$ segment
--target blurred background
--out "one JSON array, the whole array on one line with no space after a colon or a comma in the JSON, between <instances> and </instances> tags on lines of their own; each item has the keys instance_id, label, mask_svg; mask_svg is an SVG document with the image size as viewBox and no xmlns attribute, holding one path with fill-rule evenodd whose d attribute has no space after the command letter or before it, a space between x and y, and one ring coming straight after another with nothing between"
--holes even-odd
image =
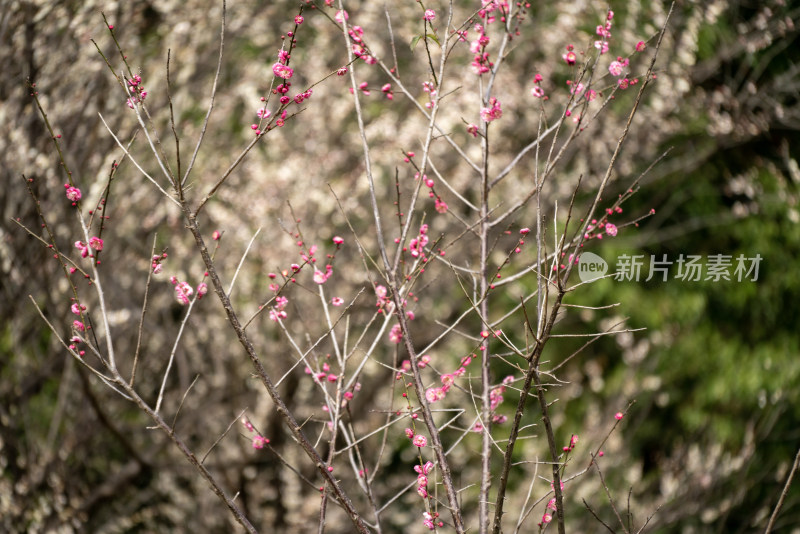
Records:
<instances>
[{"instance_id":1,"label":"blurred background","mask_svg":"<svg viewBox=\"0 0 800 534\"><path fill-rule=\"evenodd\" d=\"M613 220L620 234L586 245L613 266L625 254L675 261L683 255L761 256L757 281L678 280L674 263L668 282L600 280L581 289L572 304L615 308L567 311L554 333L597 333L621 322L639 331L599 338L560 369L554 416L560 443L579 433L580 441L566 474L579 472L614 423L613 414L635 401L619 428L604 445L604 474L621 510L631 509L634 526L650 532L763 532L800 445L800 214L797 201L800 185L800 4L787 1L686 1L676 2L656 65L657 79L646 91L606 198L615 199L668 149ZM102 11L148 93L147 103L172 162L176 153L169 122L165 65L169 49L172 102L184 170L203 123L218 57L221 3L201 1L73 2L3 0L0 15L0 155L2 218L0 225L0 530L10 532L228 532L234 530L227 511L189 465L137 410L72 362L38 315L29 294L62 335L69 335L71 291L51 253L12 220L39 231L40 221L22 175L27 178L64 252L77 240L73 209L64 200L65 175L24 80L33 80L84 199L99 200L120 151L97 114L127 143L139 126L98 48L118 74L123 64L103 21ZM373 274L359 255L350 224L369 255L377 256L360 142L346 77L333 76L318 86L299 114L256 146L205 211L200 225L208 239L215 229L224 233L214 259L228 282L255 232L261 228L232 295L246 319L269 297L269 275L299 260L296 233L328 255L334 234L347 241L336 257L330 294L353 302L347 327L386 339L374 317ZM215 298L198 302L176 355L164 409L169 421L195 378L175 430L202 455L243 410L285 459L313 481L306 485L270 452L253 450L247 432L236 424L205 462L259 527L280 532L314 531L319 502L313 467L299 454L258 383ZM185 309L174 301L169 275L197 284L205 271L176 208L165 201L126 159L115 174L106 203L103 263L111 326L124 374L130 371L152 250L169 253L162 275L151 282L136 381L143 397L153 403ZM492 124L490 173L497 174L538 134L540 102L529 95L534 74L542 73L549 121L558 116L571 72L561 59L567 44L586 51L610 4L615 13L610 54L631 57L631 76L643 75L670 4L663 2L586 1L530 6L509 51L494 93L503 104L503 118ZM188 191L199 198L252 139L251 124L271 81L271 66L299 8L298 1L236 1L228 5L224 58L214 112ZM392 205L399 175L402 203L413 188L412 171L402 153L421 149L425 120L395 86L391 102L379 88L390 80L376 67L357 63L356 74L372 91L361 97L388 236L398 232ZM545 190L544 204L559 198L562 213L579 176L585 181L577 202L584 210L605 170L635 96L636 87L623 92L573 142ZM420 6L411 1L388 5L396 47L392 48L382 2L354 2L347 8L376 56L395 64L404 84L424 104L427 61L423 45L407 46L421 31ZM299 367L292 373L287 338L262 314L249 329L271 374L287 376L280 390L313 437L324 431L321 397ZM345 63L343 36L326 16L306 6L292 59L297 90L318 81ZM465 123L478 122L477 87L466 45L453 53L439 124L476 160L481 146L465 131ZM386 341L360 379L364 386L351 405L358 431L379 427L399 404L390 369L406 356ZM442 263L421 279L412 329L423 347L465 308L449 269ZM580 499L610 525L616 520L592 473L568 490L568 532L602 530ZM377 460L384 501L410 483L414 453L397 426L388 437L393 446ZM310 283L293 291L286 328L307 348L325 332ZM436 171L473 203L479 198L476 178L446 143L436 141L431 152ZM520 505L547 449L543 439L528 439L516 449L522 467L512 476L509 509ZM437 179L437 191L451 207L447 218L423 205L432 234L450 242L471 214ZM419 499L411 489L382 520L385 532L421 531ZM497 205L512 205L531 185L531 155L495 192ZM453 371L475 344L454 334L432 355L441 372ZM792 486L774 531L800 533L800 484ZM479 436L469 435L455 461L467 482L478 468ZM584 345L587 338L558 338L542 357L554 366ZM513 283L492 305L507 310L536 287L532 276ZM153 176L158 172L140 132L131 150ZM466 265L474 251L468 243L455 243L447 256ZM536 224L528 208L509 221L509 231ZM332 510L328 531L349 532L345 515ZM512 243L502 230L493 259L501 262ZM503 331L520 344L526 335L518 318ZM476 9L472 2L454 2L461 21ZM514 370L500 360L494 369L498 382ZM512 416L516 400L510 393L500 412ZM444 2L430 7L444 26ZM313 354L322 362L331 348L323 343ZM543 510L541 504L526 524L532 531ZM482 326L473 317L462 328L476 333ZM638 40L648 43L643 55L632 53ZM92 310L89 288L78 284Z\"/></svg>"}]
</instances>

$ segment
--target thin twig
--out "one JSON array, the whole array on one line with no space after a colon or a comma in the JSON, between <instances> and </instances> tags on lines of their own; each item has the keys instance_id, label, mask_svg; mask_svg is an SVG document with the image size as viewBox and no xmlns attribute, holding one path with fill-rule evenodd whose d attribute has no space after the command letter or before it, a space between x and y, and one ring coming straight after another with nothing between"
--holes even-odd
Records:
<instances>
[{"instance_id":1,"label":"thin twig","mask_svg":"<svg viewBox=\"0 0 800 534\"><path fill-rule=\"evenodd\" d=\"M765 534L770 534L773 528L790 488L792 481L800 463L800 449L798 449L795 459L777 503L772 513L765 530Z\"/></svg>"}]
</instances>

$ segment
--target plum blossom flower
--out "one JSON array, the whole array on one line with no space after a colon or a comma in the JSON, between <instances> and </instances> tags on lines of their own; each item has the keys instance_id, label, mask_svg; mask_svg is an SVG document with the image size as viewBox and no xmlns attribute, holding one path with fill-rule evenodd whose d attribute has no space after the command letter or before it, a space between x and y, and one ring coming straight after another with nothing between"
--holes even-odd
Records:
<instances>
[{"instance_id":1,"label":"plum blossom flower","mask_svg":"<svg viewBox=\"0 0 800 534\"><path fill-rule=\"evenodd\" d=\"M344 302L342 298L338 297L334 297L331 299L331 303L332 305L337 307L342 305L343 303Z\"/></svg>"},{"instance_id":2,"label":"plum blossom flower","mask_svg":"<svg viewBox=\"0 0 800 534\"><path fill-rule=\"evenodd\" d=\"M285 312L286 311L273 309L274 310L270 310L269 315L270 320L277 322L287 317L287 313Z\"/></svg>"},{"instance_id":3,"label":"plum blossom flower","mask_svg":"<svg viewBox=\"0 0 800 534\"><path fill-rule=\"evenodd\" d=\"M531 95L536 98L542 98L544 95L544 91L541 87L537 86L535 86L531 91Z\"/></svg>"},{"instance_id":4,"label":"plum blossom flower","mask_svg":"<svg viewBox=\"0 0 800 534\"><path fill-rule=\"evenodd\" d=\"M175 285L175 297L178 303L183 305L187 305L190 301L190 296L194 293L194 289L186 282L180 282Z\"/></svg>"},{"instance_id":5,"label":"plum blossom flower","mask_svg":"<svg viewBox=\"0 0 800 534\"><path fill-rule=\"evenodd\" d=\"M289 79L294 75L294 70L290 67L279 62L278 62L273 65L272 69L275 76L285 79Z\"/></svg>"},{"instance_id":6,"label":"plum blossom flower","mask_svg":"<svg viewBox=\"0 0 800 534\"><path fill-rule=\"evenodd\" d=\"M97 237L91 237L89 240L89 247L93 248L94 250L101 251L103 250L104 244L103 240Z\"/></svg>"},{"instance_id":7,"label":"plum blossom flower","mask_svg":"<svg viewBox=\"0 0 800 534\"><path fill-rule=\"evenodd\" d=\"M202 299L203 296L207 294L208 290L208 286L205 282L201 282L197 287L197 298L198 300Z\"/></svg>"},{"instance_id":8,"label":"plum blossom flower","mask_svg":"<svg viewBox=\"0 0 800 534\"><path fill-rule=\"evenodd\" d=\"M344 20L345 21L349 19L349 14L346 12L348 11L340 10L335 13L334 19L337 23L342 24Z\"/></svg>"},{"instance_id":9,"label":"plum blossom flower","mask_svg":"<svg viewBox=\"0 0 800 534\"><path fill-rule=\"evenodd\" d=\"M412 440L413 444L418 447L423 447L427 446L427 438L423 435L418 434L417 436L416 434Z\"/></svg>"},{"instance_id":10,"label":"plum blossom flower","mask_svg":"<svg viewBox=\"0 0 800 534\"><path fill-rule=\"evenodd\" d=\"M389 336L390 341L398 345L402 339L402 333L401 328L399 324L395 324L390 331Z\"/></svg>"},{"instance_id":11,"label":"plum blossom flower","mask_svg":"<svg viewBox=\"0 0 800 534\"><path fill-rule=\"evenodd\" d=\"M623 68L624 68L622 63L618 61L612 61L609 66L608 69L611 74L616 77L620 76L623 72Z\"/></svg>"},{"instance_id":12,"label":"plum blossom flower","mask_svg":"<svg viewBox=\"0 0 800 534\"><path fill-rule=\"evenodd\" d=\"M606 223L605 226L605 230L608 235L613 237L617 235L618 231L618 229L614 224L610 223Z\"/></svg>"},{"instance_id":13,"label":"plum blossom flower","mask_svg":"<svg viewBox=\"0 0 800 534\"><path fill-rule=\"evenodd\" d=\"M129 108L133 109L135 105L144 101L148 93L143 89L141 76L135 74L132 78L127 80L131 96L126 102Z\"/></svg>"},{"instance_id":14,"label":"plum blossom flower","mask_svg":"<svg viewBox=\"0 0 800 534\"><path fill-rule=\"evenodd\" d=\"M64 184L66 189L66 196L70 201L75 202L81 200L82 196L81 190L73 186L69 186L69 184Z\"/></svg>"},{"instance_id":15,"label":"plum blossom flower","mask_svg":"<svg viewBox=\"0 0 800 534\"><path fill-rule=\"evenodd\" d=\"M427 475L431 472L434 466L432 462L431 461L427 461L424 465L420 466L421 465L416 465L415 464L414 469L417 473Z\"/></svg>"},{"instance_id":16,"label":"plum blossom flower","mask_svg":"<svg viewBox=\"0 0 800 534\"><path fill-rule=\"evenodd\" d=\"M432 9L426 9L423 16L424 20L431 22L435 19L436 15L435 11Z\"/></svg>"},{"instance_id":17,"label":"plum blossom flower","mask_svg":"<svg viewBox=\"0 0 800 534\"><path fill-rule=\"evenodd\" d=\"M74 244L75 248L79 249L81 254L81 257L85 258L88 257L89 253L89 249L87 245L81 241L76 241Z\"/></svg>"},{"instance_id":18,"label":"plum blossom flower","mask_svg":"<svg viewBox=\"0 0 800 534\"><path fill-rule=\"evenodd\" d=\"M252 441L252 444L253 448L258 449L262 449L266 445L270 443L270 440L260 435L255 435Z\"/></svg>"},{"instance_id":19,"label":"plum blossom flower","mask_svg":"<svg viewBox=\"0 0 800 534\"><path fill-rule=\"evenodd\" d=\"M430 388L426 390L425 396L429 403L433 403L444 398L446 394L443 388Z\"/></svg>"}]
</instances>

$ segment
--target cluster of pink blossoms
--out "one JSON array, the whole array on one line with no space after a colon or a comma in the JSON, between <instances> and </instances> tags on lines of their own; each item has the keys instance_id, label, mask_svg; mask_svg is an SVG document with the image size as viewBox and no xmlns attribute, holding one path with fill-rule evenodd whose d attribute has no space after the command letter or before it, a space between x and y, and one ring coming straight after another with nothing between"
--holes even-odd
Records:
<instances>
[{"instance_id":1,"label":"cluster of pink blossoms","mask_svg":"<svg viewBox=\"0 0 800 534\"><path fill-rule=\"evenodd\" d=\"M490 41L485 32L485 27L480 24L476 24L473 29L479 36L470 43L470 51L473 55L473 59L471 65L474 73L479 76L486 73L490 72L494 65L489 58L489 53L484 50Z\"/></svg>"},{"instance_id":2,"label":"cluster of pink blossoms","mask_svg":"<svg viewBox=\"0 0 800 534\"><path fill-rule=\"evenodd\" d=\"M556 498L551 498L548 503L546 507L545 511L538 525L540 528L545 525L551 522L553 518L552 512L556 511L557 507L556 506Z\"/></svg>"},{"instance_id":3,"label":"cluster of pink blossoms","mask_svg":"<svg viewBox=\"0 0 800 534\"><path fill-rule=\"evenodd\" d=\"M273 73L278 77L287 80L293 77L294 71L288 64L290 59L290 53L282 48L278 53L278 61L272 66Z\"/></svg>"},{"instance_id":4,"label":"cluster of pink blossoms","mask_svg":"<svg viewBox=\"0 0 800 534\"><path fill-rule=\"evenodd\" d=\"M327 361L323 361L318 371L314 371L311 367L306 366L304 372L308 375L317 383L323 385L336 383L340 377L336 373L332 372L331 366ZM355 382L351 388L342 394L341 408L345 408L350 401L352 401L356 393L360 391L362 386L360 382ZM328 404L324 404L321 409L325 412L329 412ZM326 354L325 358L330 358L330 354ZM332 424L329 421L329 428L332 428Z\"/></svg>"},{"instance_id":5,"label":"cluster of pink blossoms","mask_svg":"<svg viewBox=\"0 0 800 534\"><path fill-rule=\"evenodd\" d=\"M321 370L315 373L310 367L305 367L305 373L311 375L315 381L322 383L327 382L335 382L340 378L337 374L329 372L331 371L330 365L324 361L320 368ZM346 399L352 399L352 392L349 396L345 395Z\"/></svg>"},{"instance_id":6,"label":"cluster of pink blossoms","mask_svg":"<svg viewBox=\"0 0 800 534\"><path fill-rule=\"evenodd\" d=\"M403 360L400 366L400 370L397 371L395 379L397 380L401 380L405 374L409 374L411 370L412 365L410 360ZM431 357L428 355L423 355L418 358L418 368L423 369L427 367L431 360Z\"/></svg>"},{"instance_id":7,"label":"cluster of pink blossoms","mask_svg":"<svg viewBox=\"0 0 800 534\"><path fill-rule=\"evenodd\" d=\"M153 274L158 274L162 272L163 268L163 262L168 256L166 252L159 255L154 255L151 260L151 267Z\"/></svg>"},{"instance_id":8,"label":"cluster of pink blossoms","mask_svg":"<svg viewBox=\"0 0 800 534\"><path fill-rule=\"evenodd\" d=\"M490 391L490 411L492 415L492 424L502 424L507 421L507 417L503 415L497 415L496 412L497 409L504 399L503 395L506 389L507 385L514 381L514 377L509 375L503 380L501 384ZM472 431L477 432L482 432L484 429L484 425L480 422L476 422L473 426Z\"/></svg>"},{"instance_id":9,"label":"cluster of pink blossoms","mask_svg":"<svg viewBox=\"0 0 800 534\"><path fill-rule=\"evenodd\" d=\"M275 298L275 303L269 313L269 318L273 321L277 322L278 321L286 318L287 316L285 309L288 303L288 298L283 296L279 296Z\"/></svg>"},{"instance_id":10,"label":"cluster of pink blossoms","mask_svg":"<svg viewBox=\"0 0 800 534\"><path fill-rule=\"evenodd\" d=\"M241 421L244 427L250 432L255 434L252 439L252 447L255 449L262 449L271 442L269 439L264 437L257 431L249 420L246 416L242 416Z\"/></svg>"},{"instance_id":11,"label":"cluster of pink blossoms","mask_svg":"<svg viewBox=\"0 0 800 534\"><path fill-rule=\"evenodd\" d=\"M499 9L503 13L509 13L509 3L505 0L482 0L482 7L478 12L478 16L483 19L485 19L487 24L495 22L496 18L492 13Z\"/></svg>"},{"instance_id":12,"label":"cluster of pink blossoms","mask_svg":"<svg viewBox=\"0 0 800 534\"><path fill-rule=\"evenodd\" d=\"M490 72L494 66L493 62L489 60L489 53L485 51L490 41L486 33L486 25L493 23L496 19L494 12L499 9L504 13L508 12L508 1L486 0L482 0L482 7L478 12L478 16L485 21L485 24L475 24L472 29L479 35L470 44L470 51L473 55L473 59L471 65L474 73L479 76L486 73ZM460 40L466 40L466 32L460 32ZM506 17L502 16L500 20L504 21Z\"/></svg>"},{"instance_id":13,"label":"cluster of pink blossoms","mask_svg":"<svg viewBox=\"0 0 800 534\"><path fill-rule=\"evenodd\" d=\"M466 368L471 362L474 355L470 355L462 358L458 369L452 373L445 373L440 376L442 387L432 387L427 389L425 393L426 398L429 403L433 403L445 398L448 392L454 384L456 379L462 376L466 373ZM410 368L410 364L407 360L403 362L402 368L406 373ZM430 356L423 356L420 360L419 367L423 369L428 362L423 363L422 358L427 358L430 362ZM397 375L397 379L401 379L402 375L399 371Z\"/></svg>"},{"instance_id":14,"label":"cluster of pink blossoms","mask_svg":"<svg viewBox=\"0 0 800 534\"><path fill-rule=\"evenodd\" d=\"M136 104L143 102L148 94L148 92L143 89L141 76L136 75L132 78L127 80L127 82L131 96L126 102L129 108L133 109Z\"/></svg>"},{"instance_id":15,"label":"cluster of pink blossoms","mask_svg":"<svg viewBox=\"0 0 800 534\"><path fill-rule=\"evenodd\" d=\"M318 249L317 245L312 245L306 249L305 244L302 240L298 240L296 244L300 249L300 257L303 262L302 266L296 263L290 264L290 269L286 269L281 272L282 277L292 283L297 282L293 275L300 272L304 265L315 265L317 262L316 254ZM312 276L314 282L321 285L324 284L333 273L333 262L335 258L335 253L327 255L328 262L323 271L315 267ZM288 299L282 296L278 296L275 300L275 303L269 313L270 320L278 321L287 317L285 309ZM277 274L271 272L267 275L272 281L269 285L269 289L274 292L281 291L281 285L276 282ZM331 239L338 250L344 242L343 238L336 236ZM331 302L335 306L340 306L344 301L338 297L334 297ZM295 236L299 238L299 233Z\"/></svg>"},{"instance_id":16,"label":"cluster of pink blossoms","mask_svg":"<svg viewBox=\"0 0 800 534\"><path fill-rule=\"evenodd\" d=\"M433 82L426 81L422 83L423 91L428 94L428 102L426 102L425 107L428 109L432 109L436 105L436 101L437 91Z\"/></svg>"},{"instance_id":17,"label":"cluster of pink blossoms","mask_svg":"<svg viewBox=\"0 0 800 534\"><path fill-rule=\"evenodd\" d=\"M544 91L539 84L540 84L543 79L541 74L537 73L534 78L534 86L530 94L536 98L541 98L545 97Z\"/></svg>"},{"instance_id":18,"label":"cluster of pink blossoms","mask_svg":"<svg viewBox=\"0 0 800 534\"><path fill-rule=\"evenodd\" d=\"M176 301L182 305L188 305L195 290L186 282L181 282L173 275L170 280L174 287ZM197 300L200 300L207 293L208 289L207 284L203 282L198 285L197 290Z\"/></svg>"},{"instance_id":19,"label":"cluster of pink blossoms","mask_svg":"<svg viewBox=\"0 0 800 534\"><path fill-rule=\"evenodd\" d=\"M418 236L412 239L409 244L409 251L412 257L425 259L425 247L429 241L429 239L427 235L428 225L423 223L420 227Z\"/></svg>"},{"instance_id":20,"label":"cluster of pink blossoms","mask_svg":"<svg viewBox=\"0 0 800 534\"><path fill-rule=\"evenodd\" d=\"M573 254L569 254L569 256L565 263L562 263L560 265L558 268L554 264L552 270L555 271L559 268L562 270L566 270L566 264L575 264L575 265L579 264L580 256ZM563 262L567 252L562 252L561 255L562 261Z\"/></svg>"},{"instance_id":21,"label":"cluster of pink blossoms","mask_svg":"<svg viewBox=\"0 0 800 534\"><path fill-rule=\"evenodd\" d=\"M423 525L430 530L435 530L437 525L441 529L444 525L443 521L438 521L438 523L434 523L435 519L438 518L439 514L437 511L432 514L426 511L427 512L423 512Z\"/></svg>"},{"instance_id":22,"label":"cluster of pink blossoms","mask_svg":"<svg viewBox=\"0 0 800 534\"><path fill-rule=\"evenodd\" d=\"M566 46L566 53L562 55L562 59L570 66L574 66L577 61L577 57L574 51L574 47L571 43Z\"/></svg>"},{"instance_id":23,"label":"cluster of pink blossoms","mask_svg":"<svg viewBox=\"0 0 800 534\"><path fill-rule=\"evenodd\" d=\"M417 492L423 500L429 498L427 487L429 480L428 476L432 472L434 465L430 460L423 464L414 466L414 470L417 474ZM423 525L430 530L434 530L437 526L440 528L444 526L443 522L434 522L438 517L438 512L431 513L426 511L423 514ZM413 442L415 439L421 443L428 443L424 436L418 435L414 436L412 429L406 429L407 436L411 437ZM415 441L415 445L420 446Z\"/></svg>"},{"instance_id":24,"label":"cluster of pink blossoms","mask_svg":"<svg viewBox=\"0 0 800 534\"><path fill-rule=\"evenodd\" d=\"M557 511L556 498L551 498L548 503L545 510L541 520L538 524L540 528L547 524L551 522L553 518L551 511ZM560 487L563 493L564 488L564 484L563 479L560 484ZM551 483L551 490L554 488L553 483ZM577 436L573 436L576 440L577 443Z\"/></svg>"},{"instance_id":25,"label":"cluster of pink blossoms","mask_svg":"<svg viewBox=\"0 0 800 534\"><path fill-rule=\"evenodd\" d=\"M481 108L480 115L482 120L487 123L491 122L497 119L501 118L502 114L501 103L494 97L489 98L489 106Z\"/></svg>"},{"instance_id":26,"label":"cluster of pink blossoms","mask_svg":"<svg viewBox=\"0 0 800 534\"><path fill-rule=\"evenodd\" d=\"M614 238L618 233L618 227L614 224L608 221L606 217L601 220L592 219L584 234L584 239L602 239L604 234L604 233ZM623 209L617 205L615 208L608 208L606 211L608 215L622 213ZM593 233L596 230L600 231Z\"/></svg>"},{"instance_id":27,"label":"cluster of pink blossoms","mask_svg":"<svg viewBox=\"0 0 800 534\"><path fill-rule=\"evenodd\" d=\"M424 499L428 497L427 488L429 474L433 469L434 465L431 461L427 461L424 465L415 465L414 468L418 475L417 480L418 486L417 493ZM425 438L423 436L415 436L415 439L419 437ZM411 429L407 429L408 432Z\"/></svg>"},{"instance_id":28,"label":"cluster of pink blossoms","mask_svg":"<svg viewBox=\"0 0 800 534\"><path fill-rule=\"evenodd\" d=\"M578 435L573 434L570 439L570 442L568 446L564 446L563 449L564 452L571 452L575 447L579 440Z\"/></svg>"},{"instance_id":29,"label":"cluster of pink blossoms","mask_svg":"<svg viewBox=\"0 0 800 534\"><path fill-rule=\"evenodd\" d=\"M608 50L608 42L611 37L612 20L614 16L614 12L609 10L604 24L596 26L596 34L602 39L595 41L594 46L599 50L601 55L606 53Z\"/></svg>"},{"instance_id":30,"label":"cluster of pink blossoms","mask_svg":"<svg viewBox=\"0 0 800 534\"><path fill-rule=\"evenodd\" d=\"M377 299L376 304L376 308L382 313L391 313L394 308L394 304L390 296L386 287L382 285L375 285L375 292Z\"/></svg>"},{"instance_id":31,"label":"cluster of pink blossoms","mask_svg":"<svg viewBox=\"0 0 800 534\"><path fill-rule=\"evenodd\" d=\"M85 258L91 256L90 249L98 251L102 251L104 247L104 243L103 240L97 237L90 237L89 240L88 245L82 241L76 241L74 244L75 248L80 250L81 257Z\"/></svg>"},{"instance_id":32,"label":"cluster of pink blossoms","mask_svg":"<svg viewBox=\"0 0 800 534\"><path fill-rule=\"evenodd\" d=\"M74 302L70 308L72 313L79 316L86 312L87 306ZM87 328L81 320L75 319L72 325L75 332L84 332ZM79 336L75 335L70 340L70 344L69 349L76 350L78 345L83 341ZM82 350L77 353L81 356L85 355L85 351Z\"/></svg>"},{"instance_id":33,"label":"cluster of pink blossoms","mask_svg":"<svg viewBox=\"0 0 800 534\"><path fill-rule=\"evenodd\" d=\"M367 64L372 65L377 63L377 59L368 53L363 41L363 28L360 26L353 26L348 29L348 33L353 43L351 46L354 56L361 59ZM345 19L349 18L344 11ZM338 19L337 22L342 23Z\"/></svg>"}]
</instances>

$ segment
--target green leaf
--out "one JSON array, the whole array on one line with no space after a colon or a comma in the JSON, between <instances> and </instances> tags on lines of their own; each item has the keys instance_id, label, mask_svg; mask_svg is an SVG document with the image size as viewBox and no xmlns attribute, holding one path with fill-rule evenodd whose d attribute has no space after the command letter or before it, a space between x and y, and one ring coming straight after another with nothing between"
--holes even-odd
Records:
<instances>
[{"instance_id":1,"label":"green leaf","mask_svg":"<svg viewBox=\"0 0 800 534\"><path fill-rule=\"evenodd\" d=\"M410 46L411 50L415 50L414 49L417 45L420 39L424 38L423 37L422 35L418 35L420 36L415 36L411 41ZM433 41L438 45L441 46L437 36L434 34L427 34L425 37L429 38Z\"/></svg>"}]
</instances>

